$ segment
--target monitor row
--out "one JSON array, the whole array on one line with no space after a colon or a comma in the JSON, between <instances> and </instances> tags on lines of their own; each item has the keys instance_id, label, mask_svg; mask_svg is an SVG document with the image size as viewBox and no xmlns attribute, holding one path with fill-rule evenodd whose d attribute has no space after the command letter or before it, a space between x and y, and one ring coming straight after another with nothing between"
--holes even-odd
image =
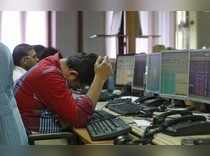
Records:
<instances>
[{"instance_id":1,"label":"monitor row","mask_svg":"<svg viewBox=\"0 0 210 156\"><path fill-rule=\"evenodd\" d=\"M168 51L161 53L155 53L146 55L145 53L138 54L134 55L125 55L117 57L116 70L116 80L115 82L117 86L127 85L125 84L131 83L133 89L137 89L148 92L159 94L160 96L165 97L177 99L187 99L200 102L210 103L210 49L200 50L178 50Z\"/></svg>"}]
</instances>

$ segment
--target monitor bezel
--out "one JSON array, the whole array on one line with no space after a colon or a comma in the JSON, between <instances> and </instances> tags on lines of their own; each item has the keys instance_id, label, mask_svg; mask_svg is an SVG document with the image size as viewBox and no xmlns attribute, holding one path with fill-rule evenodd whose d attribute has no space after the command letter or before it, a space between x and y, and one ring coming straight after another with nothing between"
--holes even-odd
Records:
<instances>
[{"instance_id":1,"label":"monitor bezel","mask_svg":"<svg viewBox=\"0 0 210 156\"><path fill-rule=\"evenodd\" d=\"M145 76L143 78L143 82L144 86L142 87L140 87L134 86L134 76L133 74L132 86L132 90L140 91L144 91L146 86L145 87L144 81L145 83ZM146 72L147 58L147 54L145 53L136 53L134 57L134 61L135 61L135 57L138 56L144 55L145 57L145 63L146 61L145 66L145 72ZM134 73L135 71L135 62L134 64ZM145 73L143 74L145 75Z\"/></svg>"},{"instance_id":2,"label":"monitor bezel","mask_svg":"<svg viewBox=\"0 0 210 156\"><path fill-rule=\"evenodd\" d=\"M148 87L148 71L149 57L153 55L159 55L160 57L160 67L161 65L161 53L160 52L156 53L158 52L154 53L151 53L147 55L147 69L146 73L147 71L146 84L145 90L147 93L160 94L160 82L161 78L160 80L161 72L161 68L160 68L159 83L159 91L155 91L148 89L147 85Z\"/></svg>"}]
</instances>

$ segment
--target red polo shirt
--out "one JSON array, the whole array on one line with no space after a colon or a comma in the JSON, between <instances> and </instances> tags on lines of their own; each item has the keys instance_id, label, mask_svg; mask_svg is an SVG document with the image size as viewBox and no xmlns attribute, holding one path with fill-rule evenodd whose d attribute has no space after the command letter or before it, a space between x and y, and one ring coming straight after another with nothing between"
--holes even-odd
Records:
<instances>
[{"instance_id":1,"label":"red polo shirt","mask_svg":"<svg viewBox=\"0 0 210 156\"><path fill-rule=\"evenodd\" d=\"M75 127L85 127L92 114L94 110L90 99L86 96L73 97L72 92L68 87L64 78L61 72L59 58L58 54L49 57L45 59L40 62L29 71L16 83L15 88L15 93L17 104L21 114L24 123L27 128L32 131L38 131L40 127L40 114L41 110L46 109L51 112L57 115L58 119L62 119L64 121L69 123Z\"/></svg>"}]
</instances>

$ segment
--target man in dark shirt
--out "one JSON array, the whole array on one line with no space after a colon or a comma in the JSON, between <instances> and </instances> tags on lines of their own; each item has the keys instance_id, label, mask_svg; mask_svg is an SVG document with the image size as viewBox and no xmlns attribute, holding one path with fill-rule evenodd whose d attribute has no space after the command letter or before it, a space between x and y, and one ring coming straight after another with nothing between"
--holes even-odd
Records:
<instances>
[{"instance_id":1,"label":"man in dark shirt","mask_svg":"<svg viewBox=\"0 0 210 156\"><path fill-rule=\"evenodd\" d=\"M88 56L85 55L81 56L74 56L67 58L60 58L58 54L56 54L41 61L29 71L16 83L15 88L15 94L18 106L25 125L28 130L43 133L50 133L61 131L59 123L60 120L66 123L70 124L75 127L85 127L93 112L100 94L102 88L109 75L113 72L108 57L103 58L99 56L96 61L95 65L88 60ZM67 84L67 80L71 81L81 80L86 81L91 73L88 72L91 71L95 73L93 81L86 95L78 96L74 96L69 88Z\"/></svg>"}]
</instances>

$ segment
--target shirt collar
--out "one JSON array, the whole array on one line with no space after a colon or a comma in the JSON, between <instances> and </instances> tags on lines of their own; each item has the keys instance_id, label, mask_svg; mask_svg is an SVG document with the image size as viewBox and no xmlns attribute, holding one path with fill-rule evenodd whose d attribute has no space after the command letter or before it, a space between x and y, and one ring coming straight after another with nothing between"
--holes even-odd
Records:
<instances>
[{"instance_id":1,"label":"shirt collar","mask_svg":"<svg viewBox=\"0 0 210 156\"><path fill-rule=\"evenodd\" d=\"M15 70L18 70L22 72L26 72L27 71L23 68L19 66L15 66Z\"/></svg>"}]
</instances>

